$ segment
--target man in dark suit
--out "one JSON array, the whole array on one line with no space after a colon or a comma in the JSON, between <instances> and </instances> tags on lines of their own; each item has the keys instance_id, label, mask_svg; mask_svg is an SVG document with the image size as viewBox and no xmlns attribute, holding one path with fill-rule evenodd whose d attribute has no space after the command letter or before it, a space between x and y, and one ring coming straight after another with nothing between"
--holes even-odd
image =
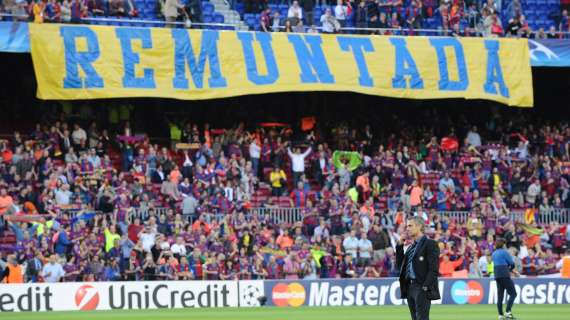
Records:
<instances>
[{"instance_id":1,"label":"man in dark suit","mask_svg":"<svg viewBox=\"0 0 570 320\"><path fill-rule=\"evenodd\" d=\"M400 271L399 276L401 294L401 298L407 300L411 315L412 320L429 320L429 315L431 300L436 300L441 299L438 286L439 264L439 248L437 242L428 238L424 235L425 223L420 217L410 217L406 223L406 235L408 239L413 240L412 245L405 250L403 240L396 246L396 263Z\"/></svg>"}]
</instances>

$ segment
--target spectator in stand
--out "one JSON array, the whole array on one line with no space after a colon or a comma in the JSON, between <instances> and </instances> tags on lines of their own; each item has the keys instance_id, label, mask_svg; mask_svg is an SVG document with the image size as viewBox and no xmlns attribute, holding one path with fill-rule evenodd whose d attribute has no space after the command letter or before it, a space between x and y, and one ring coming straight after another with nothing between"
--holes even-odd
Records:
<instances>
[{"instance_id":1,"label":"spectator in stand","mask_svg":"<svg viewBox=\"0 0 570 320\"><path fill-rule=\"evenodd\" d=\"M457 268L463 264L464 258L460 256L457 260L451 261L449 255L447 254L442 254L442 259L439 264L439 271L441 276L444 277L452 277Z\"/></svg>"},{"instance_id":2,"label":"spectator in stand","mask_svg":"<svg viewBox=\"0 0 570 320\"><path fill-rule=\"evenodd\" d=\"M88 12L95 16L102 16L106 15L105 8L103 1L99 0L88 0L87 2L87 6ZM113 2L110 3L113 4Z\"/></svg>"},{"instance_id":3,"label":"spectator in stand","mask_svg":"<svg viewBox=\"0 0 570 320\"><path fill-rule=\"evenodd\" d=\"M36 0L34 4L33 5L32 10L34 18L34 23L42 23L44 22L44 18L46 6L46 4L45 0Z\"/></svg>"},{"instance_id":4,"label":"spectator in stand","mask_svg":"<svg viewBox=\"0 0 570 320\"><path fill-rule=\"evenodd\" d=\"M60 6L60 8L61 14L60 12L61 18L61 22L65 23L69 23L70 22L72 17L71 10L71 2L70 4L69 0L63 0L63 1Z\"/></svg>"},{"instance_id":5,"label":"spectator in stand","mask_svg":"<svg viewBox=\"0 0 570 320\"><path fill-rule=\"evenodd\" d=\"M7 262L4 268L0 274L0 282L4 282L7 284L16 283L24 283L23 273L22 266L18 262L16 255L9 255L7 258Z\"/></svg>"},{"instance_id":6,"label":"spectator in stand","mask_svg":"<svg viewBox=\"0 0 570 320\"><path fill-rule=\"evenodd\" d=\"M561 19L560 17L559 30L561 32L570 32L570 19L568 15L568 11L563 9Z\"/></svg>"},{"instance_id":7,"label":"spectator in stand","mask_svg":"<svg viewBox=\"0 0 570 320\"><path fill-rule=\"evenodd\" d=\"M387 29L391 27L390 22L388 21L386 13L382 12L381 12L379 16L379 18L376 25L378 26L376 27L383 29ZM381 31L381 34L390 34L390 32L388 31Z\"/></svg>"},{"instance_id":8,"label":"spectator in stand","mask_svg":"<svg viewBox=\"0 0 570 320\"><path fill-rule=\"evenodd\" d=\"M511 19L510 19L506 29L506 35L509 37L517 37L521 35L523 26L521 22L520 21L520 17L516 16Z\"/></svg>"},{"instance_id":9,"label":"spectator in stand","mask_svg":"<svg viewBox=\"0 0 570 320\"><path fill-rule=\"evenodd\" d=\"M409 28L414 29L420 29L422 28L423 16L423 5L421 1L419 0L413 0L407 9L407 19L406 21Z\"/></svg>"},{"instance_id":10,"label":"spectator in stand","mask_svg":"<svg viewBox=\"0 0 570 320\"><path fill-rule=\"evenodd\" d=\"M306 190L302 181L297 182L297 188L292 191L290 195L291 201L291 206L294 207L306 207L308 202L308 193Z\"/></svg>"},{"instance_id":11,"label":"spectator in stand","mask_svg":"<svg viewBox=\"0 0 570 320\"><path fill-rule=\"evenodd\" d=\"M273 170L270 174L270 180L272 191L272 195L275 196L282 196L284 192L286 184L286 180L287 178L284 171L281 169L276 165L275 165Z\"/></svg>"},{"instance_id":12,"label":"spectator in stand","mask_svg":"<svg viewBox=\"0 0 570 320\"><path fill-rule=\"evenodd\" d=\"M261 146L259 146L257 141L254 139L250 142L249 148L249 152L250 160L252 164L252 168L254 176L258 176L259 174L259 168L261 156Z\"/></svg>"},{"instance_id":13,"label":"spectator in stand","mask_svg":"<svg viewBox=\"0 0 570 320\"><path fill-rule=\"evenodd\" d=\"M488 8L483 8L482 13L482 28L481 32L484 38L485 37L490 37L492 33L491 27L492 27L494 20L493 21L493 16L489 10Z\"/></svg>"},{"instance_id":14,"label":"spectator in stand","mask_svg":"<svg viewBox=\"0 0 570 320\"><path fill-rule=\"evenodd\" d=\"M299 147L295 148L293 153L290 148L287 148L288 154L291 160L292 166L293 182L296 186L300 180L301 176L305 174L305 158L312 152L312 148L309 146L305 152L301 154L301 150Z\"/></svg>"},{"instance_id":15,"label":"spectator in stand","mask_svg":"<svg viewBox=\"0 0 570 320\"><path fill-rule=\"evenodd\" d=\"M368 233L363 232L358 242L358 247L359 259L358 263L362 266L367 266L370 264L372 257L373 251L373 247L372 242L368 239L367 234Z\"/></svg>"},{"instance_id":16,"label":"spectator in stand","mask_svg":"<svg viewBox=\"0 0 570 320\"><path fill-rule=\"evenodd\" d=\"M293 26L291 21L292 21L291 19L287 19L286 21L285 19L285 24L283 30L283 32L289 33L293 32L292 26Z\"/></svg>"},{"instance_id":17,"label":"spectator in stand","mask_svg":"<svg viewBox=\"0 0 570 320\"><path fill-rule=\"evenodd\" d=\"M265 32L269 32L271 31L270 18L271 9L270 8L266 8L266 9L262 11L260 18L260 22L261 30Z\"/></svg>"},{"instance_id":18,"label":"spectator in stand","mask_svg":"<svg viewBox=\"0 0 570 320\"><path fill-rule=\"evenodd\" d=\"M301 0L300 5L304 14L307 25L313 25L314 21L314 17L313 12L315 5L316 0Z\"/></svg>"},{"instance_id":19,"label":"spectator in stand","mask_svg":"<svg viewBox=\"0 0 570 320\"><path fill-rule=\"evenodd\" d=\"M552 26L549 28L549 32L547 34L547 38L550 39L557 39L559 38L559 34L554 26Z\"/></svg>"},{"instance_id":20,"label":"spectator in stand","mask_svg":"<svg viewBox=\"0 0 570 320\"><path fill-rule=\"evenodd\" d=\"M482 143L481 136L479 135L477 126L473 126L467 135L466 140L469 146L474 146L472 147L478 148L482 146Z\"/></svg>"},{"instance_id":21,"label":"spectator in stand","mask_svg":"<svg viewBox=\"0 0 570 320\"><path fill-rule=\"evenodd\" d=\"M289 8L287 16L287 20L290 21L290 22L292 26L296 25L298 21L303 19L303 10L299 5L298 1L293 1L292 5Z\"/></svg>"},{"instance_id":22,"label":"spectator in stand","mask_svg":"<svg viewBox=\"0 0 570 320\"><path fill-rule=\"evenodd\" d=\"M332 34L337 32L340 30L341 26L337 19L336 19L334 15L332 15L332 12L330 8L326 8L325 13L320 17L320 21L322 25L322 33L328 34Z\"/></svg>"},{"instance_id":23,"label":"spectator in stand","mask_svg":"<svg viewBox=\"0 0 570 320\"><path fill-rule=\"evenodd\" d=\"M279 11L276 11L273 15L270 22L271 30L273 32L277 32L281 31L280 28L282 25L281 17Z\"/></svg>"},{"instance_id":24,"label":"spectator in stand","mask_svg":"<svg viewBox=\"0 0 570 320\"><path fill-rule=\"evenodd\" d=\"M342 28L346 27L346 21L348 17L348 7L345 5L343 0L337 0L337 4L334 9L335 16L341 27Z\"/></svg>"},{"instance_id":25,"label":"spectator in stand","mask_svg":"<svg viewBox=\"0 0 570 320\"><path fill-rule=\"evenodd\" d=\"M368 20L369 18L368 7L365 0L361 0L358 4L355 15L356 26L357 28L361 28L363 29L368 28ZM364 34L369 33L369 32L362 30L361 30L356 33Z\"/></svg>"},{"instance_id":26,"label":"spectator in stand","mask_svg":"<svg viewBox=\"0 0 570 320\"><path fill-rule=\"evenodd\" d=\"M304 25L302 20L298 20L296 25L294 27L293 25L292 31L296 33L304 33L305 31Z\"/></svg>"},{"instance_id":27,"label":"spectator in stand","mask_svg":"<svg viewBox=\"0 0 570 320\"><path fill-rule=\"evenodd\" d=\"M52 22L56 23L61 21L61 13L60 4L54 0L49 0L45 11L45 21L48 22Z\"/></svg>"},{"instance_id":28,"label":"spectator in stand","mask_svg":"<svg viewBox=\"0 0 570 320\"><path fill-rule=\"evenodd\" d=\"M541 27L535 34L535 39L547 39L547 34L545 32L543 27Z\"/></svg>"},{"instance_id":29,"label":"spectator in stand","mask_svg":"<svg viewBox=\"0 0 570 320\"><path fill-rule=\"evenodd\" d=\"M498 16L496 10L492 15L491 34L492 37L499 37L503 35L505 33L504 32L501 21Z\"/></svg>"},{"instance_id":30,"label":"spectator in stand","mask_svg":"<svg viewBox=\"0 0 570 320\"><path fill-rule=\"evenodd\" d=\"M183 9L185 7L177 0L165 0L163 11L163 14L167 23L166 25L170 28L174 28L175 26L174 21L175 23L179 16L179 11Z\"/></svg>"},{"instance_id":31,"label":"spectator in stand","mask_svg":"<svg viewBox=\"0 0 570 320\"><path fill-rule=\"evenodd\" d=\"M402 24L401 19L398 13L396 12L392 12L390 22L389 20L390 26L390 28L395 29L401 29Z\"/></svg>"},{"instance_id":32,"label":"spectator in stand","mask_svg":"<svg viewBox=\"0 0 570 320\"><path fill-rule=\"evenodd\" d=\"M45 282L52 283L59 282L61 278L65 276L65 272L62 266L58 261L58 256L54 254L49 257L49 263L45 264L42 270L41 275Z\"/></svg>"}]
</instances>

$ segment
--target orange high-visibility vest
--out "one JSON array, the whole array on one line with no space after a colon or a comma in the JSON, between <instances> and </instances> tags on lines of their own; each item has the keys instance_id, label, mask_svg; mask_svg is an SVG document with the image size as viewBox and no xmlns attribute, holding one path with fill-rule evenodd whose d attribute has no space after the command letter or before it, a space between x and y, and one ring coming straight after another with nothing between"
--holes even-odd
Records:
<instances>
[{"instance_id":1,"label":"orange high-visibility vest","mask_svg":"<svg viewBox=\"0 0 570 320\"><path fill-rule=\"evenodd\" d=\"M14 266L8 263L7 267L9 271L9 275L8 276L5 280L6 283L22 283L24 282L21 265L18 265Z\"/></svg>"},{"instance_id":2,"label":"orange high-visibility vest","mask_svg":"<svg viewBox=\"0 0 570 320\"><path fill-rule=\"evenodd\" d=\"M561 277L564 278L570 278L570 256L564 256L562 260Z\"/></svg>"}]
</instances>

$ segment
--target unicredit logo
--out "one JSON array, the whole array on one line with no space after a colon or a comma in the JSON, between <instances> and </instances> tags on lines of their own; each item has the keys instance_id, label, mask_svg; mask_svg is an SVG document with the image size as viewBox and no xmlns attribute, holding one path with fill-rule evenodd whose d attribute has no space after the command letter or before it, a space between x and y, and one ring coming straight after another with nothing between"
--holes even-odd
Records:
<instances>
[{"instance_id":1,"label":"unicredit logo","mask_svg":"<svg viewBox=\"0 0 570 320\"><path fill-rule=\"evenodd\" d=\"M93 286L89 285L83 285L76 291L75 296L75 303L79 310L85 311L94 310L96 309L99 303L99 294L97 290Z\"/></svg>"},{"instance_id":2,"label":"unicredit logo","mask_svg":"<svg viewBox=\"0 0 570 320\"><path fill-rule=\"evenodd\" d=\"M297 283L289 283L291 284L280 283L275 286L272 291L272 300L274 305L281 307L289 306L293 307L297 307L303 305L305 301L306 297L306 293L304 288L301 284Z\"/></svg>"}]
</instances>

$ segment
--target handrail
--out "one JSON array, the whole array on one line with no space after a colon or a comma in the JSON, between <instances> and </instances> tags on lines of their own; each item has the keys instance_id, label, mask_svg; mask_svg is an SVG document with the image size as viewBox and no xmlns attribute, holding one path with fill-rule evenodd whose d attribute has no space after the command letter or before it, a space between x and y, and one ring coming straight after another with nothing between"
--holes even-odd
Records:
<instances>
[{"instance_id":1,"label":"handrail","mask_svg":"<svg viewBox=\"0 0 570 320\"><path fill-rule=\"evenodd\" d=\"M82 18L82 21L109 22L130 23L151 24L155 24L159 25L168 24L186 26L186 23L181 21L167 22L163 20L156 20L134 19L107 18L95 18L92 17L88 18ZM227 23L202 23L192 22L190 26L209 26L228 27L232 27L234 28L240 25L239 24Z\"/></svg>"}]
</instances>

